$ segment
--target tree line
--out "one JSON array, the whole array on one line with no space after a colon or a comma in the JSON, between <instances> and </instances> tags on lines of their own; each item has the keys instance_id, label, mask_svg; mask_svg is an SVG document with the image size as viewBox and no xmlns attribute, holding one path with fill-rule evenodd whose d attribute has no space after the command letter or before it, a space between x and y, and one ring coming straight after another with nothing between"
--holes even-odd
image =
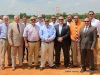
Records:
<instances>
[{"instance_id":1,"label":"tree line","mask_svg":"<svg viewBox=\"0 0 100 75\"><path fill-rule=\"evenodd\" d=\"M72 13L74 14L70 14L74 17L74 15L79 15L80 19L84 19L84 18L88 17L88 13L80 14L76 13ZM20 18L22 19L23 16L27 16L27 17L29 20L31 16L33 16L37 17L37 15L28 15L25 13L20 13ZM42 16L43 18L48 17L50 19L52 19L50 18L56 14L49 15L43 14L42 14ZM61 16L65 17L63 18L66 19L68 14L65 12L61 13L60 12L60 16ZM95 13L95 17L94 15L95 18L100 18L100 13ZM10 14L8 15L10 19L13 19L14 17L14 15L12 14ZM57 13L56 15L57 19L59 17L59 13ZM0 15L0 16L4 16L5 15Z\"/></svg>"}]
</instances>

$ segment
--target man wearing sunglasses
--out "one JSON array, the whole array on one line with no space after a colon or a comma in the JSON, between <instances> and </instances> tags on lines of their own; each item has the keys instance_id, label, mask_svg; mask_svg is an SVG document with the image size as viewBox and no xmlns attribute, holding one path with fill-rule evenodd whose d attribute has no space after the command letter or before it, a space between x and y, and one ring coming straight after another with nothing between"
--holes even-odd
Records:
<instances>
[{"instance_id":1,"label":"man wearing sunglasses","mask_svg":"<svg viewBox=\"0 0 100 75\"><path fill-rule=\"evenodd\" d=\"M70 67L77 67L78 66L78 62L81 63L80 55L80 51L77 47L78 38L79 36L79 32L81 27L85 26L85 24L84 23L79 21L79 17L80 16L76 15L74 17L74 22L70 24L69 28L70 26L70 30L71 44L72 51L73 59L73 65ZM78 54L78 58L77 60L77 56Z\"/></svg>"},{"instance_id":2,"label":"man wearing sunglasses","mask_svg":"<svg viewBox=\"0 0 100 75\"><path fill-rule=\"evenodd\" d=\"M49 24L53 26L54 26L58 24L56 21L56 16L52 16L51 20L53 21Z\"/></svg>"},{"instance_id":3,"label":"man wearing sunglasses","mask_svg":"<svg viewBox=\"0 0 100 75\"><path fill-rule=\"evenodd\" d=\"M35 24L36 20L34 16L33 15L30 19L31 24L29 24L29 25L25 27L23 35L25 43L25 47L28 48L28 69L30 70L32 67L32 55L34 51L34 69L37 69L38 68L38 64L39 52L40 45L39 36L39 31L40 27L39 26ZM27 40L28 40L28 41L27 42Z\"/></svg>"},{"instance_id":4,"label":"man wearing sunglasses","mask_svg":"<svg viewBox=\"0 0 100 75\"><path fill-rule=\"evenodd\" d=\"M81 72L82 72L86 71L85 60L87 55L88 55L90 68L90 74L92 74L94 70L94 58L93 60L94 57L93 52L95 49L96 44L97 40L97 28L93 26L90 25L90 19L89 18L85 18L84 20L85 26L80 29L80 31L78 41L78 49L82 50L81 51L81 65L82 67Z\"/></svg>"},{"instance_id":5,"label":"man wearing sunglasses","mask_svg":"<svg viewBox=\"0 0 100 75\"><path fill-rule=\"evenodd\" d=\"M45 25L43 21L42 15L38 15L37 17L38 21L36 24L41 27L41 26Z\"/></svg>"},{"instance_id":6,"label":"man wearing sunglasses","mask_svg":"<svg viewBox=\"0 0 100 75\"><path fill-rule=\"evenodd\" d=\"M91 25L97 27L97 38L99 38L100 32L100 22L96 19L94 18L94 14L95 15L93 11L89 11L88 13L88 17L89 17L91 21ZM94 51L93 49L94 55L94 69L97 70L98 70L97 62L98 50L98 41L97 39L97 43L95 49Z\"/></svg>"},{"instance_id":7,"label":"man wearing sunglasses","mask_svg":"<svg viewBox=\"0 0 100 75\"><path fill-rule=\"evenodd\" d=\"M55 26L56 32L55 45L55 54L56 52L55 60L55 64L57 69L60 65L60 57L61 47L63 49L64 59L64 64L66 68L69 68L69 56L68 43L68 38L70 35L70 30L68 25L64 24L64 19L61 15L59 18L59 24Z\"/></svg>"},{"instance_id":8,"label":"man wearing sunglasses","mask_svg":"<svg viewBox=\"0 0 100 75\"><path fill-rule=\"evenodd\" d=\"M50 25L49 24L50 20L49 22L49 18L45 18L44 22L45 20L45 25L40 28L39 33L41 40L41 61L40 70L43 70L45 66L46 60L46 55L48 51L48 59L49 67L53 69L55 68L53 64L53 55L54 45L54 41L56 34L56 32L54 26Z\"/></svg>"}]
</instances>

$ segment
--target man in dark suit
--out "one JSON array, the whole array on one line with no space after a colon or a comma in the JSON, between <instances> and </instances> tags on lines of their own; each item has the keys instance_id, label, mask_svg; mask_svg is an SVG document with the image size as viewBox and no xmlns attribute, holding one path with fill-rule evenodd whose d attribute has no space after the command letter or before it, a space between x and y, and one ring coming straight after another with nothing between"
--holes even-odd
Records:
<instances>
[{"instance_id":1,"label":"man in dark suit","mask_svg":"<svg viewBox=\"0 0 100 75\"><path fill-rule=\"evenodd\" d=\"M95 50L95 48L97 40L97 28L93 26L90 25L90 21L89 18L85 18L84 23L85 21L85 26L80 29L80 32L78 40L78 48L81 49L81 65L82 67L81 72L84 72L86 70L85 61L86 55L88 54L89 61L90 67L90 73L92 74L94 70L94 58L93 60L94 56L93 58L94 54L93 56L93 50Z\"/></svg>"},{"instance_id":2,"label":"man in dark suit","mask_svg":"<svg viewBox=\"0 0 100 75\"><path fill-rule=\"evenodd\" d=\"M55 54L56 52L55 60L56 68L58 68L60 64L60 55L61 47L63 49L64 59L64 64L66 68L70 68L68 67L69 63L69 53L68 46L69 42L68 44L68 38L70 35L70 30L68 25L64 24L64 19L61 15L59 18L59 24L55 26L56 32L55 45Z\"/></svg>"}]
</instances>

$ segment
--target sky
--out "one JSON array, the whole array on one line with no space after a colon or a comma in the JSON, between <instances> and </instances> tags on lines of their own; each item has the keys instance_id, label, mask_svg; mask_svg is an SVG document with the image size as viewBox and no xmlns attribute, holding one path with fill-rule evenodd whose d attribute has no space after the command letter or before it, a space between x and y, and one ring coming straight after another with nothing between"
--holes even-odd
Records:
<instances>
[{"instance_id":1,"label":"sky","mask_svg":"<svg viewBox=\"0 0 100 75\"><path fill-rule=\"evenodd\" d=\"M56 8L57 7L61 8L60 9L60 13L66 12L67 14L71 14L76 13L80 14L89 13L87 12L91 10L94 11L96 13L100 13L100 0L1 0L0 3L0 15L6 15L10 14L19 15L21 13L26 13L28 15L33 15L44 14L48 14L46 15L51 14L55 14Z\"/></svg>"}]
</instances>

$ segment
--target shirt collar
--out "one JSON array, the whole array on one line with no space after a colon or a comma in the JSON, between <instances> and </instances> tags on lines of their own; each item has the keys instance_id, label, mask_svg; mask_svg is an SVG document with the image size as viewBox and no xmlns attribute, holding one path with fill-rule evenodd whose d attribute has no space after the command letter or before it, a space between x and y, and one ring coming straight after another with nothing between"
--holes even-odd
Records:
<instances>
[{"instance_id":1,"label":"shirt collar","mask_svg":"<svg viewBox=\"0 0 100 75\"><path fill-rule=\"evenodd\" d=\"M85 26L86 29L86 27L89 28L90 24L89 26Z\"/></svg>"},{"instance_id":2,"label":"shirt collar","mask_svg":"<svg viewBox=\"0 0 100 75\"><path fill-rule=\"evenodd\" d=\"M94 18L90 21L92 22L96 19Z\"/></svg>"},{"instance_id":3,"label":"shirt collar","mask_svg":"<svg viewBox=\"0 0 100 75\"><path fill-rule=\"evenodd\" d=\"M59 23L59 26L63 27L63 23L61 26Z\"/></svg>"}]
</instances>

